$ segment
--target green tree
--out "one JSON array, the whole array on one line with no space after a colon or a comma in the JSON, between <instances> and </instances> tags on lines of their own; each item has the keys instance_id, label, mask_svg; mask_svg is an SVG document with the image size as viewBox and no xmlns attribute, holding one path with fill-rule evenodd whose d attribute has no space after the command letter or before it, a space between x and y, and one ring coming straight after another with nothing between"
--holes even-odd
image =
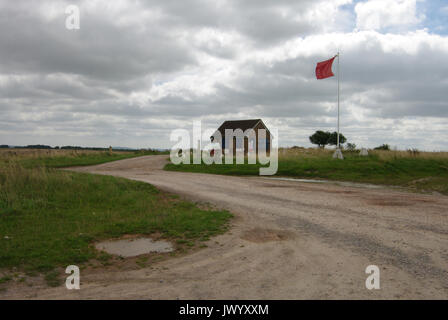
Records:
<instances>
[{"instance_id":1,"label":"green tree","mask_svg":"<svg viewBox=\"0 0 448 320\"><path fill-rule=\"evenodd\" d=\"M331 145L337 145L337 132L332 132L334 133L329 134L328 144ZM344 144L347 140L343 134L341 132L339 135L339 142L340 144Z\"/></svg>"},{"instance_id":2,"label":"green tree","mask_svg":"<svg viewBox=\"0 0 448 320\"><path fill-rule=\"evenodd\" d=\"M388 144L384 144L380 146L374 148L374 150L390 150L390 146Z\"/></svg>"},{"instance_id":3,"label":"green tree","mask_svg":"<svg viewBox=\"0 0 448 320\"><path fill-rule=\"evenodd\" d=\"M326 132L322 131L319 130L309 137L310 142L313 144L315 144L322 148L326 148L325 147L326 144L327 146L330 135L330 132Z\"/></svg>"},{"instance_id":4,"label":"green tree","mask_svg":"<svg viewBox=\"0 0 448 320\"><path fill-rule=\"evenodd\" d=\"M356 150L356 144L352 143L347 143L347 150L352 151Z\"/></svg>"}]
</instances>

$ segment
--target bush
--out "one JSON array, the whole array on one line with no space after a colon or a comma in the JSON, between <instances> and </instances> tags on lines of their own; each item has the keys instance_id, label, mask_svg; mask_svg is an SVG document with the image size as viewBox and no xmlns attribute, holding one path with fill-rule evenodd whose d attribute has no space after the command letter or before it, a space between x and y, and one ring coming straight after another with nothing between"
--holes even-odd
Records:
<instances>
[{"instance_id":1,"label":"bush","mask_svg":"<svg viewBox=\"0 0 448 320\"><path fill-rule=\"evenodd\" d=\"M331 145L337 145L338 133L336 132L332 132L334 133L330 133L328 140L328 144ZM347 140L345 136L341 133L339 133L339 141L340 145L344 144L346 141Z\"/></svg>"},{"instance_id":2,"label":"bush","mask_svg":"<svg viewBox=\"0 0 448 320\"><path fill-rule=\"evenodd\" d=\"M384 144L380 146L374 148L374 150L383 150L390 151L390 146L388 144Z\"/></svg>"},{"instance_id":3,"label":"bush","mask_svg":"<svg viewBox=\"0 0 448 320\"><path fill-rule=\"evenodd\" d=\"M317 145L321 148L325 148L326 144L333 145L337 145L337 140L338 136L337 132L333 132L333 133L326 131L327 132L322 131L318 130L320 131L316 131L313 135L309 137L310 142ZM345 143L347 139L345 137L341 132L339 135L339 140L340 144L341 144Z\"/></svg>"}]
</instances>

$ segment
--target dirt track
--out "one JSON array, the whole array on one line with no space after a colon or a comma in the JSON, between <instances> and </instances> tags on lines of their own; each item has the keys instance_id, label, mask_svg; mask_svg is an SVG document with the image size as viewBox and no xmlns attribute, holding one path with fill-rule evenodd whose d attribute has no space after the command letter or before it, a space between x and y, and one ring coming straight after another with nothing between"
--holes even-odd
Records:
<instances>
[{"instance_id":1,"label":"dirt track","mask_svg":"<svg viewBox=\"0 0 448 320\"><path fill-rule=\"evenodd\" d=\"M208 202L231 211L236 215L230 232L210 240L207 247L191 254L157 263L151 268L120 272L99 271L89 274L81 274L82 285L81 290L68 291L65 287L21 291L10 297L52 298L179 299L360 299L368 298L403 299L425 298L448 299L448 197L407 193L389 189L372 189L274 180L258 177L235 177L161 171L167 156L148 156L89 167L75 169L79 171L114 175L151 183L161 189L177 193L190 199ZM367 265L377 265L381 271L381 289L369 291L365 287Z\"/></svg>"}]
</instances>

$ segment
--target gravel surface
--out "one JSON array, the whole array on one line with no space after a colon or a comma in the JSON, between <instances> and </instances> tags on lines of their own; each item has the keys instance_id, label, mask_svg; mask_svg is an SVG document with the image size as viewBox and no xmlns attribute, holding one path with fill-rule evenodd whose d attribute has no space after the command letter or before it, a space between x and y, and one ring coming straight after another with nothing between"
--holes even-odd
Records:
<instances>
[{"instance_id":1,"label":"gravel surface","mask_svg":"<svg viewBox=\"0 0 448 320\"><path fill-rule=\"evenodd\" d=\"M81 290L71 291L64 288L20 287L10 290L6 298L103 299L443 299L448 298L448 197L439 195L423 195L387 188L350 187L330 184L275 180L261 177L239 177L163 171L167 156L146 156L89 167L73 168L72 170L125 177L150 183L161 189L178 194L188 199L212 204L216 207L228 209L235 214L230 232L212 239L207 243L208 247L180 257L175 257L157 263L147 268L131 270L92 270L81 274ZM371 264L380 268L380 290L366 290L365 283L367 276L365 270Z\"/></svg>"}]
</instances>

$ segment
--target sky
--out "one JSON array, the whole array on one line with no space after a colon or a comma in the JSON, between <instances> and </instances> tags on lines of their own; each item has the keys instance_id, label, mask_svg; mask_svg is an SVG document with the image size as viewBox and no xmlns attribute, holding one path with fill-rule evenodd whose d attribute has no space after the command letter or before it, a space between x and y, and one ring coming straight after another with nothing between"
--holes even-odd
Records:
<instances>
[{"instance_id":1,"label":"sky","mask_svg":"<svg viewBox=\"0 0 448 320\"><path fill-rule=\"evenodd\" d=\"M137 148L169 148L176 143L170 141L170 132L180 128L192 131L194 121L201 120L203 129L216 129L224 120L261 118L269 128L277 128L279 146L311 146L308 137L317 130L335 131L337 123L337 78L315 79L316 62L328 59L340 51L341 105L341 131L348 141L360 147L370 148L386 143L399 149L416 148L429 151L448 150L448 2L444 0L182 0L113 1L101 0L0 0L0 144L18 145L43 144L54 146L73 145L106 147L110 145ZM74 4L80 9L80 29L66 29L66 7Z\"/></svg>"}]
</instances>

